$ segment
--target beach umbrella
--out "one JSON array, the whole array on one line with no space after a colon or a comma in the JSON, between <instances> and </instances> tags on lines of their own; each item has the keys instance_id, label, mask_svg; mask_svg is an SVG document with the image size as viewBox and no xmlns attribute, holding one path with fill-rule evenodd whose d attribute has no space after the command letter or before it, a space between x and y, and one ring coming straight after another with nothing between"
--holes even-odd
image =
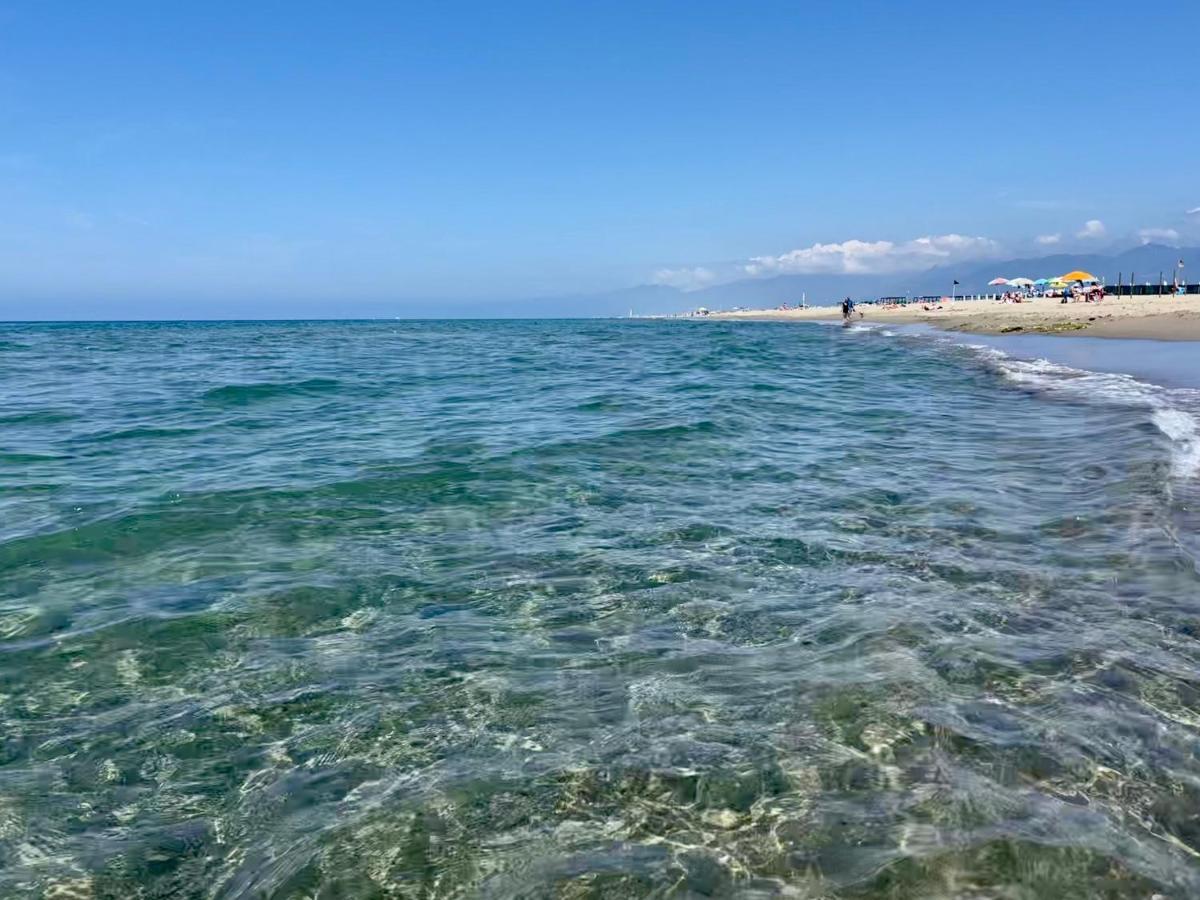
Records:
<instances>
[{"instance_id":1,"label":"beach umbrella","mask_svg":"<svg viewBox=\"0 0 1200 900\"><path fill-rule=\"evenodd\" d=\"M1050 279L1040 278L1035 281L1033 285L1044 286L1050 284Z\"/></svg>"},{"instance_id":2,"label":"beach umbrella","mask_svg":"<svg viewBox=\"0 0 1200 900\"><path fill-rule=\"evenodd\" d=\"M1066 287L1066 282L1056 279L1048 282L1048 286L1054 288L1059 288Z\"/></svg>"},{"instance_id":3,"label":"beach umbrella","mask_svg":"<svg viewBox=\"0 0 1200 900\"><path fill-rule=\"evenodd\" d=\"M1034 280L1024 277L1019 277L1017 278L1010 279L1008 283L1013 286L1022 287L1029 287L1035 284Z\"/></svg>"},{"instance_id":4,"label":"beach umbrella","mask_svg":"<svg viewBox=\"0 0 1200 900\"><path fill-rule=\"evenodd\" d=\"M1005 285L1009 283L1008 279L1002 277L998 277L988 282L988 286L994 286Z\"/></svg>"},{"instance_id":5,"label":"beach umbrella","mask_svg":"<svg viewBox=\"0 0 1200 900\"><path fill-rule=\"evenodd\" d=\"M1098 280L1095 276L1085 271L1079 270L1075 270L1059 277L1057 280L1064 282L1074 282L1078 281L1085 282L1093 282Z\"/></svg>"}]
</instances>

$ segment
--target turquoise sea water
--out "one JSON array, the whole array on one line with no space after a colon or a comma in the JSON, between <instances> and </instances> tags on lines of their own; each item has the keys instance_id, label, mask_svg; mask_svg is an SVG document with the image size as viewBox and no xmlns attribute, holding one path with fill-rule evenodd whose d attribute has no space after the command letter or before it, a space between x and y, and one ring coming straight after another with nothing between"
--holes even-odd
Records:
<instances>
[{"instance_id":1,"label":"turquoise sea water","mask_svg":"<svg viewBox=\"0 0 1200 900\"><path fill-rule=\"evenodd\" d=\"M1196 567L1197 394L952 343L936 336L770 323L385 323L3 326L0 344L0 897L192 898L557 897L1182 897L1200 894L1200 576Z\"/></svg>"}]
</instances>

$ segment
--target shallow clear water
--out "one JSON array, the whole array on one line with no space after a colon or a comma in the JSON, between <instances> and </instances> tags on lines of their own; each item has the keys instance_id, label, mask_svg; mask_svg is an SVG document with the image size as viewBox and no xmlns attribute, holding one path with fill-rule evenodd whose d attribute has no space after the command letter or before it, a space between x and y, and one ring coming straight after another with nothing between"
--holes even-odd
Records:
<instances>
[{"instance_id":1,"label":"shallow clear water","mask_svg":"<svg viewBox=\"0 0 1200 900\"><path fill-rule=\"evenodd\" d=\"M771 323L454 323L5 326L0 337L0 897L1143 897L1200 893L1200 579L1196 565L1197 394L956 345L933 336Z\"/></svg>"}]
</instances>

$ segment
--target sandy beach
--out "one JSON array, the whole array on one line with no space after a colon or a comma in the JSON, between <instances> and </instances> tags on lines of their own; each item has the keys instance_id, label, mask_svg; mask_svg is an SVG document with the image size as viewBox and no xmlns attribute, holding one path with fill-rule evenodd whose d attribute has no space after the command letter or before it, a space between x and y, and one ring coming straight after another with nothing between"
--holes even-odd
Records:
<instances>
[{"instance_id":1,"label":"sandy beach","mask_svg":"<svg viewBox=\"0 0 1200 900\"><path fill-rule=\"evenodd\" d=\"M1025 333L1163 340L1200 340L1200 295L1179 296L1109 297L1097 303L1075 302L1063 305L1057 298L1040 298L1016 304L989 300L966 300L889 308L871 305L859 305L864 321L902 323L923 323L949 330L985 334L1016 334ZM840 307L830 306L790 310L753 310L713 313L709 318L763 320L824 320L841 318Z\"/></svg>"}]
</instances>

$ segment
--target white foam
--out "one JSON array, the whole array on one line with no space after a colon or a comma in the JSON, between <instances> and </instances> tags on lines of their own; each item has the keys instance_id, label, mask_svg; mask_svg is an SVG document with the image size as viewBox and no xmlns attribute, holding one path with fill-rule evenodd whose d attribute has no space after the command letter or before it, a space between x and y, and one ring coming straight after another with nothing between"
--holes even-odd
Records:
<instances>
[{"instance_id":1,"label":"white foam","mask_svg":"<svg viewBox=\"0 0 1200 900\"><path fill-rule=\"evenodd\" d=\"M1021 359L988 345L966 343L948 335L935 334L927 336L934 341L969 350L987 366L1006 380L1023 389L1074 402L1118 406L1149 411L1153 423L1171 443L1171 474L1178 479L1200 478L1200 391L1192 389L1170 389L1142 382L1129 375L1082 370L1041 358Z\"/></svg>"},{"instance_id":2,"label":"white foam","mask_svg":"<svg viewBox=\"0 0 1200 900\"><path fill-rule=\"evenodd\" d=\"M1150 411L1152 423L1171 441L1171 471L1176 478L1190 479L1200 475L1200 422L1195 411L1200 410L1195 391L1169 389L1145 383L1125 374L1100 373L1077 369L1043 360L1019 360L1006 357L995 362L999 372L1013 382L1074 401L1145 409Z\"/></svg>"},{"instance_id":3,"label":"white foam","mask_svg":"<svg viewBox=\"0 0 1200 900\"><path fill-rule=\"evenodd\" d=\"M1172 473L1181 478L1191 478L1200 474L1200 420L1194 415L1181 409L1170 407L1162 407L1155 410L1152 417L1154 423L1175 445L1172 461Z\"/></svg>"}]
</instances>

